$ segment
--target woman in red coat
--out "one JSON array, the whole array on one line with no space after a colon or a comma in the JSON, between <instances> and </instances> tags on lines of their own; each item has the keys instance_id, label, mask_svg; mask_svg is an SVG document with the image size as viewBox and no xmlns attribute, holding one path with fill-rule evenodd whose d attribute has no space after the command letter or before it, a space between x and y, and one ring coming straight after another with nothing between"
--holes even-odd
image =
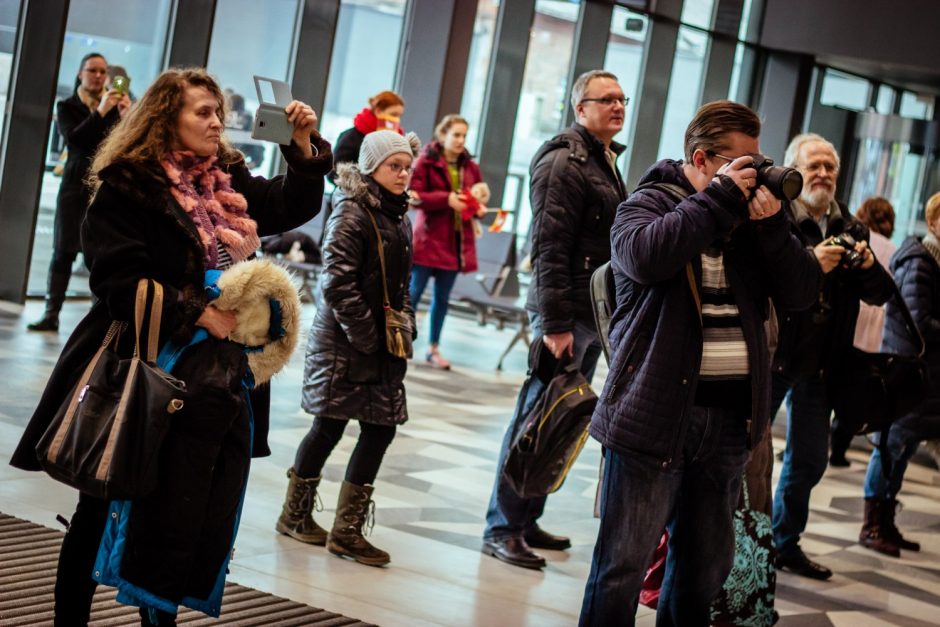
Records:
<instances>
[{"instance_id":1,"label":"woman in red coat","mask_svg":"<svg viewBox=\"0 0 940 627\"><path fill-rule=\"evenodd\" d=\"M482 180L480 169L465 148L468 121L457 115L450 114L442 119L435 129L436 140L430 143L416 162L411 184L412 204L418 211L414 224L414 261L410 290L411 302L417 307L429 278L434 277L434 291L430 311L430 348L426 356L428 363L437 368L450 369L450 363L440 355L438 348L441 332L448 307L449 295L459 272L474 272L477 268L473 218L485 216L485 207L470 194L470 189Z\"/></svg>"}]
</instances>

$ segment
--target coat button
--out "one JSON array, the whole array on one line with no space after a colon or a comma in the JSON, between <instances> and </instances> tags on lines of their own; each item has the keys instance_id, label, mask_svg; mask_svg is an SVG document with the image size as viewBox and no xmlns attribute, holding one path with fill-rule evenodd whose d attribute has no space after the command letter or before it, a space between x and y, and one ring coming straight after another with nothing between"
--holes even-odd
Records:
<instances>
[{"instance_id":1,"label":"coat button","mask_svg":"<svg viewBox=\"0 0 940 627\"><path fill-rule=\"evenodd\" d=\"M682 380L682 385L686 385L688 384L688 380L684 378Z\"/></svg>"},{"instance_id":2,"label":"coat button","mask_svg":"<svg viewBox=\"0 0 940 627\"><path fill-rule=\"evenodd\" d=\"M635 366L631 365L627 367L627 372L629 373L633 373L634 371L634 367Z\"/></svg>"}]
</instances>

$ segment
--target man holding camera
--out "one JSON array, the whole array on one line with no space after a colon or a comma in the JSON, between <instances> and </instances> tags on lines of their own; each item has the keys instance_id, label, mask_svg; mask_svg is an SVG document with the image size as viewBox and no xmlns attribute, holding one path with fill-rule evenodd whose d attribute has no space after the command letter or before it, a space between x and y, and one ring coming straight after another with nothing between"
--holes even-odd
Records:
<instances>
[{"instance_id":1,"label":"man holding camera","mask_svg":"<svg viewBox=\"0 0 940 627\"><path fill-rule=\"evenodd\" d=\"M770 380L768 346L763 324L769 314L770 298L781 309L798 309L811 305L821 276L818 265L792 233L777 195L784 195L781 180L792 180L796 173L770 167L759 148L760 119L748 107L729 101L717 101L701 107L685 132L685 161L662 160L646 171L637 190L618 209L611 235L613 271L618 302L611 323L612 364L589 430L603 444L605 464L601 490L601 522L581 613L581 626L632 625L644 576L664 527L670 532L666 570L658 603L657 625L707 626L711 604L732 567L734 552L733 518L750 446L759 442L768 424Z\"/></svg>"},{"instance_id":2,"label":"man holding camera","mask_svg":"<svg viewBox=\"0 0 940 627\"><path fill-rule=\"evenodd\" d=\"M825 276L812 308L801 312L779 312L780 334L774 359L771 419L775 416L784 398L788 399L787 443L773 506L774 541L778 552L777 567L814 579L829 579L833 571L807 558L799 545L800 536L808 523L810 492L822 477L827 466L831 408L827 381L831 369L838 365L838 357L852 346L860 299L872 305L882 305L892 294L891 277L876 260L867 246L868 230L851 215L846 207L835 200L836 182L839 170L839 157L833 145L818 134L800 134L792 140L786 151L785 164L800 171L804 179L802 193L787 207L787 213L804 245L811 249Z\"/></svg>"}]
</instances>

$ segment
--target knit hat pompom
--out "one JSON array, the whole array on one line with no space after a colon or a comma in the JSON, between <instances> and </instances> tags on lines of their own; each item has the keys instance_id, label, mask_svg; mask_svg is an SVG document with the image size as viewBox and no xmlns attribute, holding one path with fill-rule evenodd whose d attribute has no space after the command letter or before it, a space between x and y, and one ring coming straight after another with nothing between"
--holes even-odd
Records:
<instances>
[{"instance_id":1,"label":"knit hat pompom","mask_svg":"<svg viewBox=\"0 0 940 627\"><path fill-rule=\"evenodd\" d=\"M361 146L358 164L360 171L366 174L370 174L389 157L398 153L404 153L416 158L420 151L421 143L416 134L411 131L403 137L394 131L384 130L379 130L366 135Z\"/></svg>"}]
</instances>

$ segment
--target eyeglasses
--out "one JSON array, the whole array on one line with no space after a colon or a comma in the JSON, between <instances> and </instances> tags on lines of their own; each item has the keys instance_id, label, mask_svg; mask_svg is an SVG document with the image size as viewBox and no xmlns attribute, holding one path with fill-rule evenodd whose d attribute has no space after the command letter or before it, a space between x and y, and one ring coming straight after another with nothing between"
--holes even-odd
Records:
<instances>
[{"instance_id":1,"label":"eyeglasses","mask_svg":"<svg viewBox=\"0 0 940 627\"><path fill-rule=\"evenodd\" d=\"M707 156L716 157L725 161L729 163L734 162L735 158L728 157L720 154L713 151L707 150L709 151L705 151Z\"/></svg>"},{"instance_id":2,"label":"eyeglasses","mask_svg":"<svg viewBox=\"0 0 940 627\"><path fill-rule=\"evenodd\" d=\"M412 167L408 164L407 166L392 162L385 164L392 173L399 176L403 171L410 175L412 171Z\"/></svg>"},{"instance_id":3,"label":"eyeglasses","mask_svg":"<svg viewBox=\"0 0 940 627\"><path fill-rule=\"evenodd\" d=\"M619 102L624 107L630 102L630 98L626 97L615 98L609 97L602 98L584 98L580 101L581 103L588 102L596 102L604 106L610 107Z\"/></svg>"}]
</instances>

